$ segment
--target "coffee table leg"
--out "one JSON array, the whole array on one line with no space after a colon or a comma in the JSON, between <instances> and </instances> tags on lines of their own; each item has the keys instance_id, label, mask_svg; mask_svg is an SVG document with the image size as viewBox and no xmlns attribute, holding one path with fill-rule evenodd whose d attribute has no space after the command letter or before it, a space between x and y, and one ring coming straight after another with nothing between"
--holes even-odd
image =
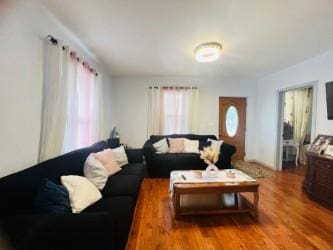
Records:
<instances>
[{"instance_id":1,"label":"coffee table leg","mask_svg":"<svg viewBox=\"0 0 333 250\"><path fill-rule=\"evenodd\" d=\"M179 215L180 209L180 194L178 192L174 192L173 197L173 203L175 215L176 219Z\"/></svg>"},{"instance_id":2,"label":"coffee table leg","mask_svg":"<svg viewBox=\"0 0 333 250\"><path fill-rule=\"evenodd\" d=\"M238 193L234 193L234 201L235 207L238 207Z\"/></svg>"},{"instance_id":3,"label":"coffee table leg","mask_svg":"<svg viewBox=\"0 0 333 250\"><path fill-rule=\"evenodd\" d=\"M257 219L258 215L258 208L259 198L259 194L258 190L253 193L254 195L254 204L253 202L254 208L254 217L256 217Z\"/></svg>"}]
</instances>

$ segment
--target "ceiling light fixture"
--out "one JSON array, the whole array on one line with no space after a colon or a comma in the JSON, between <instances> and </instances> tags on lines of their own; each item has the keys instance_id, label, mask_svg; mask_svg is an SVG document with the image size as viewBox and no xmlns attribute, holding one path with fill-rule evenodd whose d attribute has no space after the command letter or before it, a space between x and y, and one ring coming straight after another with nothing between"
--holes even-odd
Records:
<instances>
[{"instance_id":1,"label":"ceiling light fixture","mask_svg":"<svg viewBox=\"0 0 333 250\"><path fill-rule=\"evenodd\" d=\"M194 50L196 60L203 63L210 62L217 60L219 57L222 49L222 45L220 43L214 42L209 42L198 45Z\"/></svg>"}]
</instances>

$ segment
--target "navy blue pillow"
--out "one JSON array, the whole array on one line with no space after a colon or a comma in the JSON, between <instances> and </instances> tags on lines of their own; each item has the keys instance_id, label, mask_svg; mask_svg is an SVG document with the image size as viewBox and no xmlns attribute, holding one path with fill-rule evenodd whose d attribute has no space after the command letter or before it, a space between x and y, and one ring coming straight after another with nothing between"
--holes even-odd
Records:
<instances>
[{"instance_id":1,"label":"navy blue pillow","mask_svg":"<svg viewBox=\"0 0 333 250\"><path fill-rule=\"evenodd\" d=\"M209 147L211 145L211 141L199 141L199 150L203 150L204 147Z\"/></svg>"},{"instance_id":2,"label":"navy blue pillow","mask_svg":"<svg viewBox=\"0 0 333 250\"><path fill-rule=\"evenodd\" d=\"M71 207L69 198L69 194L67 190L64 186L56 184L49 180L50 179L45 178L41 183L37 192L35 203L35 207L38 212L47 213L71 213Z\"/></svg>"}]
</instances>

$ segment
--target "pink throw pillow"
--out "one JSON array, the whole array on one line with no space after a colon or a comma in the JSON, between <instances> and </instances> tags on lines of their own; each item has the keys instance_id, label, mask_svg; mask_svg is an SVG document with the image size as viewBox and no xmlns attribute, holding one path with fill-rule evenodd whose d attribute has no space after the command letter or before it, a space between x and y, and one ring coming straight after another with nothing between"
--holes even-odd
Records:
<instances>
[{"instance_id":1,"label":"pink throw pillow","mask_svg":"<svg viewBox=\"0 0 333 250\"><path fill-rule=\"evenodd\" d=\"M183 153L185 148L184 142L184 138L168 138L170 146L169 149L169 153Z\"/></svg>"},{"instance_id":2,"label":"pink throw pillow","mask_svg":"<svg viewBox=\"0 0 333 250\"><path fill-rule=\"evenodd\" d=\"M120 169L119 164L118 164L114 155L111 149L106 149L104 150L99 152L95 154L95 158L100 162L101 162L110 175L114 173L115 171L115 169Z\"/></svg>"}]
</instances>

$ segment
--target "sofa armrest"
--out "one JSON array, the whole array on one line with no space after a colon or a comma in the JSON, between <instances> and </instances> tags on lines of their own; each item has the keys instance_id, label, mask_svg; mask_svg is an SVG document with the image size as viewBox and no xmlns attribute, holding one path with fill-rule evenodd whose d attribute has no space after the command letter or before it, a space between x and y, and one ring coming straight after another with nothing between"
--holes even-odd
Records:
<instances>
[{"instance_id":1,"label":"sofa armrest","mask_svg":"<svg viewBox=\"0 0 333 250\"><path fill-rule=\"evenodd\" d=\"M225 143L223 143L220 150L220 153L218 162L215 164L221 169L231 168L231 159L232 155L236 152L236 147L232 145Z\"/></svg>"},{"instance_id":2,"label":"sofa armrest","mask_svg":"<svg viewBox=\"0 0 333 250\"><path fill-rule=\"evenodd\" d=\"M154 152L155 150L152 143L151 144L150 140L148 140L144 143L143 148L144 152Z\"/></svg>"},{"instance_id":3,"label":"sofa armrest","mask_svg":"<svg viewBox=\"0 0 333 250\"><path fill-rule=\"evenodd\" d=\"M143 147L143 151L147 167L148 173L151 176L154 158L155 152L155 150L150 140L147 140L144 145Z\"/></svg>"},{"instance_id":4,"label":"sofa armrest","mask_svg":"<svg viewBox=\"0 0 333 250\"><path fill-rule=\"evenodd\" d=\"M155 150L151 142L149 140L147 141L146 141L143 147L143 150L144 156L147 162L150 162L152 159L155 153Z\"/></svg>"},{"instance_id":5,"label":"sofa armrest","mask_svg":"<svg viewBox=\"0 0 333 250\"><path fill-rule=\"evenodd\" d=\"M142 163L143 161L143 150L141 149L127 149L125 150L128 158L129 163Z\"/></svg>"}]
</instances>

